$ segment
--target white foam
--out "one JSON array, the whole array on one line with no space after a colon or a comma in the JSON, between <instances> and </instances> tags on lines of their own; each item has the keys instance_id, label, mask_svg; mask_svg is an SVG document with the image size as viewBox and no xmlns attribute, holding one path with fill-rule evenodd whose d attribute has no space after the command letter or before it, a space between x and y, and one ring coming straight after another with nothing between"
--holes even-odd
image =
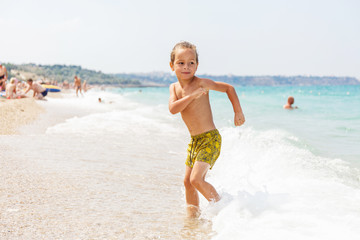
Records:
<instances>
[{"instance_id":1,"label":"white foam","mask_svg":"<svg viewBox=\"0 0 360 240\"><path fill-rule=\"evenodd\" d=\"M213 220L213 228L218 234L212 239L339 239L347 233L346 239L357 239L360 233L360 186L358 177L359 173L358 169L351 168L347 163L339 159L333 159L318 157L305 148L300 147L297 139L285 132L278 130L259 132L249 128L234 129L229 127L221 130L223 141L222 153L208 179L225 196L224 201L207 207L206 201L202 201L202 206L206 209L202 216Z\"/></svg>"},{"instance_id":2,"label":"white foam","mask_svg":"<svg viewBox=\"0 0 360 240\"><path fill-rule=\"evenodd\" d=\"M110 133L117 134L125 134L134 131L140 132L149 129L154 129L166 132L177 131L171 124L177 120L168 114L165 105L147 106L131 101L119 94L98 91L100 92L95 92L87 93L85 97L69 97L62 99L51 99L51 103L54 108L58 107L56 104L63 106L68 104L73 111L85 112L87 114L80 114L68 119L64 122L48 128L46 134L89 134L89 135ZM100 96L103 103L97 102Z\"/></svg>"}]
</instances>

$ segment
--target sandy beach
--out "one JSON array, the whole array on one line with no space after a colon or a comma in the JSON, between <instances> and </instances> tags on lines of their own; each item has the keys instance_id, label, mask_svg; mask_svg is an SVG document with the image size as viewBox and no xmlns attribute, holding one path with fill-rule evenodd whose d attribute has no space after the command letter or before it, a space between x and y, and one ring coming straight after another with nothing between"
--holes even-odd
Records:
<instances>
[{"instance_id":1,"label":"sandy beach","mask_svg":"<svg viewBox=\"0 0 360 240\"><path fill-rule=\"evenodd\" d=\"M1 211L0 216L0 235L1 239L43 239L45 233L50 228L60 223L55 220L48 217L50 215L44 216L39 209L49 205L56 206L56 201L61 197L66 197L68 193L67 190L75 188L75 182L62 177L58 174L44 170L42 166L31 160L31 158L25 159L21 157L17 157L22 148L21 146L14 146L8 145L3 141L0 152L0 168L1 176L0 187L1 191L0 206ZM3 99L0 100L0 114L1 118L0 135L7 135L8 138L21 138L20 129L39 120L41 114L46 114L46 109L42 107L40 102L32 98L24 98L11 100ZM62 96L59 94L53 94L49 97L58 98ZM57 211L53 216L64 214L63 211ZM34 224L35 222L42 224Z\"/></svg>"},{"instance_id":2,"label":"sandy beach","mask_svg":"<svg viewBox=\"0 0 360 240\"><path fill-rule=\"evenodd\" d=\"M99 223L94 216L90 217L92 211L82 210L86 201L92 198L93 193L86 188L77 176L70 172L60 171L38 161L31 157L32 153L27 151L28 158L21 157L26 150L22 145L12 145L2 141L0 149L0 173L2 181L0 181L0 239L71 239L75 236L80 239L86 239L83 234L99 231ZM52 122L47 119L42 119L39 115L49 115L55 113L48 110L47 101L37 101L32 98L22 98L24 99L6 100L0 100L0 113L1 117L0 134L9 139L28 138L29 142L34 140L21 133L20 129L28 127L32 128L45 123L45 128L56 121L56 115L52 117ZM49 98L61 98L62 94L49 94ZM100 233L97 237L102 238ZM81 221L82 217L86 222Z\"/></svg>"},{"instance_id":3,"label":"sandy beach","mask_svg":"<svg viewBox=\"0 0 360 240\"><path fill-rule=\"evenodd\" d=\"M17 133L17 129L21 126L32 122L37 119L38 115L45 110L38 104L36 102L33 98L24 98L22 99L13 99L15 100L0 99L0 114L1 118L0 131L0 135L4 135L13 134Z\"/></svg>"},{"instance_id":4,"label":"sandy beach","mask_svg":"<svg viewBox=\"0 0 360 240\"><path fill-rule=\"evenodd\" d=\"M93 134L91 128L85 131L81 129L84 124L78 127L71 127L70 131L78 131L69 140L69 135L56 132L56 126L62 126L70 121L75 121L106 112L116 104L106 104L109 100L105 96L105 104L99 104L96 97L75 98L72 92L63 98L49 96L48 101L35 101L31 98L1 102L1 111L14 113L3 116L8 127L4 131L4 135L0 135L0 174L2 181L0 181L0 239L154 239L162 235L162 239L195 239L199 236L207 236L211 229L207 222L201 223L202 229L199 234L194 234L194 227L200 223L188 222L185 217L183 195L181 191L182 181L182 161L160 169L154 166L160 166L166 161L173 161L178 154L172 153L171 155L151 150L153 139L143 141L142 150L134 153L135 142L142 138L138 135L125 138L114 146L108 145L113 152L102 150L107 148L101 145L101 136L90 137L85 134ZM160 201L154 199L156 193L161 195ZM151 165L139 162L151 160ZM117 133L110 133L110 139ZM90 105L83 104L90 101Z\"/></svg>"}]
</instances>

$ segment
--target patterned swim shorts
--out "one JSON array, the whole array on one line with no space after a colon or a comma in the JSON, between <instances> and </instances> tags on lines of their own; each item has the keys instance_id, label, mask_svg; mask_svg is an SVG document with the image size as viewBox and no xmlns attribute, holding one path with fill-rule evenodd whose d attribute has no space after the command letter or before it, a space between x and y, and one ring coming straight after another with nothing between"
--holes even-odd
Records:
<instances>
[{"instance_id":1,"label":"patterned swim shorts","mask_svg":"<svg viewBox=\"0 0 360 240\"><path fill-rule=\"evenodd\" d=\"M221 136L218 130L215 129L192 137L188 148L188 155L185 164L191 168L194 166L195 161L200 161L208 163L210 165L210 169L212 168L220 154L221 146Z\"/></svg>"}]
</instances>

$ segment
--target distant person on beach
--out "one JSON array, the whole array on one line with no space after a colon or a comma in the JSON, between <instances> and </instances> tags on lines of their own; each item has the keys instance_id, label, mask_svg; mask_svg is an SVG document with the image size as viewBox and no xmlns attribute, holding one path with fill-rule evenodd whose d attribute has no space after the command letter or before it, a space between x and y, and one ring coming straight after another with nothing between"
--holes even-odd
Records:
<instances>
[{"instance_id":1,"label":"distant person on beach","mask_svg":"<svg viewBox=\"0 0 360 240\"><path fill-rule=\"evenodd\" d=\"M24 92L27 88L27 85L25 81L20 81L22 80L18 81L17 86L17 91L20 90L20 91L24 90Z\"/></svg>"},{"instance_id":2,"label":"distant person on beach","mask_svg":"<svg viewBox=\"0 0 360 240\"><path fill-rule=\"evenodd\" d=\"M178 81L170 85L169 111L173 114L180 113L191 135L191 139L188 150L188 155L185 163L186 167L184 180L187 208L189 216L197 216L199 213L199 200L198 191L210 202L216 202L221 199L215 188L209 183L205 181L205 177L208 170L212 168L220 154L221 144L221 136L215 126L213 119L209 98L209 90L213 90L226 93L233 107L234 113L234 122L235 126L239 126L243 124L245 120L239 100L234 87L229 84L222 82L218 82L208 79L196 77L195 75L199 62L196 46L188 42L181 42L175 45L171 53L170 67L176 74Z\"/></svg>"},{"instance_id":3,"label":"distant person on beach","mask_svg":"<svg viewBox=\"0 0 360 240\"><path fill-rule=\"evenodd\" d=\"M25 98L26 96L27 95L23 94L22 93L17 91L17 79L15 78L11 78L9 84L7 84L6 89L6 98L8 99Z\"/></svg>"},{"instance_id":4,"label":"distant person on beach","mask_svg":"<svg viewBox=\"0 0 360 240\"><path fill-rule=\"evenodd\" d=\"M74 86L76 90L76 95L78 98L78 93L80 90L80 94L83 95L82 93L81 84L81 79L79 77L75 76L74 79Z\"/></svg>"},{"instance_id":5,"label":"distant person on beach","mask_svg":"<svg viewBox=\"0 0 360 240\"><path fill-rule=\"evenodd\" d=\"M8 75L6 67L0 62L0 91L5 91L6 87L6 81L8 77Z\"/></svg>"},{"instance_id":6,"label":"distant person on beach","mask_svg":"<svg viewBox=\"0 0 360 240\"><path fill-rule=\"evenodd\" d=\"M70 85L68 81L66 79L62 84L62 88L65 89L69 89L70 87Z\"/></svg>"},{"instance_id":7,"label":"distant person on beach","mask_svg":"<svg viewBox=\"0 0 360 240\"><path fill-rule=\"evenodd\" d=\"M25 92L25 94L29 92L31 90L33 90L33 97L39 100L44 100L44 97L47 95L48 91L47 89L46 89L40 84L36 82L32 82L34 81L32 79L28 79L27 82L29 86Z\"/></svg>"},{"instance_id":8,"label":"distant person on beach","mask_svg":"<svg viewBox=\"0 0 360 240\"><path fill-rule=\"evenodd\" d=\"M87 92L88 88L87 86L87 82L85 79L82 86L84 92Z\"/></svg>"},{"instance_id":9,"label":"distant person on beach","mask_svg":"<svg viewBox=\"0 0 360 240\"><path fill-rule=\"evenodd\" d=\"M9 99L15 99L16 97L16 85L14 77L13 79L12 77L9 84L7 84L6 89L6 98Z\"/></svg>"},{"instance_id":10,"label":"distant person on beach","mask_svg":"<svg viewBox=\"0 0 360 240\"><path fill-rule=\"evenodd\" d=\"M292 106L294 103L294 97L290 96L289 96L287 102L288 103L283 106L284 109L296 109L299 107L295 106L294 107Z\"/></svg>"},{"instance_id":11,"label":"distant person on beach","mask_svg":"<svg viewBox=\"0 0 360 240\"><path fill-rule=\"evenodd\" d=\"M98 102L101 103L106 103L102 98L98 98ZM108 104L110 104L114 103L114 101L109 101Z\"/></svg>"}]
</instances>

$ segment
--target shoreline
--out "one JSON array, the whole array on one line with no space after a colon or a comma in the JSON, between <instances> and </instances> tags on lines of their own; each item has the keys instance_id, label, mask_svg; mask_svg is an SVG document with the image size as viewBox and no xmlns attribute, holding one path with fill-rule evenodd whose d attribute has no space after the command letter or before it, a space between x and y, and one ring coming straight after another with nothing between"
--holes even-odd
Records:
<instances>
[{"instance_id":1,"label":"shoreline","mask_svg":"<svg viewBox=\"0 0 360 240\"><path fill-rule=\"evenodd\" d=\"M15 102L22 106L27 102L34 106L43 108L43 113L34 114L37 118L25 125L19 125L19 134L9 135L0 135L2 141L0 155L0 171L4 180L0 184L0 206L1 210L0 238L9 239L37 239L41 238L60 239L145 239L160 235L168 239L181 229L185 215L182 204L181 179L178 169L182 166L182 162L174 160L179 153L170 153L164 149L164 154L151 150L154 139L149 139L143 144L143 148L139 149L137 144L133 145L143 134L121 137L112 130L104 139L99 134L99 127L81 127L89 123L88 119L103 115L112 116L118 121L122 119L127 122L127 118L117 117L120 113L127 117L128 108L122 106L125 102L117 101L113 104L98 104L97 93L77 98L73 91L62 94L62 99L50 98L46 101L37 102L31 98L22 100L10 100L1 106ZM155 192L160 193L163 199L168 201L151 201ZM163 229L159 228L168 222L170 218L175 227ZM154 170L158 166L166 161L173 163L168 166ZM141 151L130 151L129 146ZM138 233L139 226L143 228L144 232ZM133 190L142 187L144 191ZM130 110L133 117L136 111ZM117 145L112 145L111 138ZM53 130L60 127L59 132ZM118 129L127 133L126 129ZM199 232L207 236L207 232ZM71 124L71 129L65 126ZM165 186L167 193L163 192ZM118 112L112 112L116 108Z\"/></svg>"}]
</instances>

